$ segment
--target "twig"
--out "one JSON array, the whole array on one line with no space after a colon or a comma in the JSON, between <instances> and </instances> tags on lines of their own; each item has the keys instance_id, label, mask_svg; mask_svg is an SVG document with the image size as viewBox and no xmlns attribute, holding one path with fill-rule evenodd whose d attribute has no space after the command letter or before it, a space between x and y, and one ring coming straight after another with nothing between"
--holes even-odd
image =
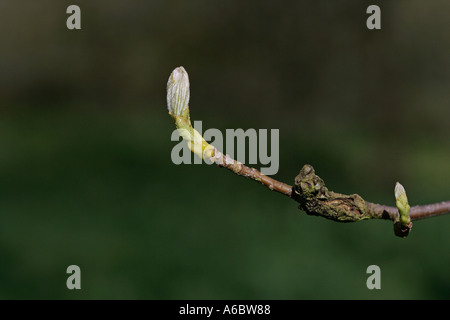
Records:
<instances>
[{"instance_id":1,"label":"twig","mask_svg":"<svg viewBox=\"0 0 450 320\"><path fill-rule=\"evenodd\" d=\"M397 182L395 190L396 207L381 205L365 201L362 197L357 194L347 195L334 192L327 189L323 180L315 174L314 168L310 165L304 165L299 174L295 179L295 187L268 177L255 169L247 166L233 159L205 141L201 135L191 126L189 109L188 105L190 96L189 81L187 73L182 66L172 72L167 85L167 101L169 113L173 118L178 131L187 143L191 151L206 161L215 163L220 167L226 168L238 175L246 177L261 183L269 188L293 199L300 204L299 208L310 215L314 215L341 222L353 222L366 219L387 219L394 222L394 231L397 236L404 237L408 235L412 227L412 221L443 214L450 212L450 201L441 202L433 204L410 207L406 196L406 192L402 185Z\"/></svg>"},{"instance_id":2,"label":"twig","mask_svg":"<svg viewBox=\"0 0 450 320\"><path fill-rule=\"evenodd\" d=\"M264 175L254 168L250 168L237 161L233 160L227 155L224 156L217 152L219 158L227 159L224 161L216 161L218 166L227 168L237 174L251 179L261 183L269 188L291 198L300 203L300 208L310 215L321 216L335 221L344 222L353 222L366 219L384 219L394 221L394 231L397 236L406 237L411 230L413 221L444 214L450 212L450 201L426 205L418 205L410 208L407 222L401 220L398 207L389 206L377 204L363 200L358 194L346 195L330 191L326 187L322 179L316 175L313 167L309 165L305 165L296 178L296 183L295 187L289 185Z\"/></svg>"},{"instance_id":3,"label":"twig","mask_svg":"<svg viewBox=\"0 0 450 320\"><path fill-rule=\"evenodd\" d=\"M261 183L266 186L271 190L276 191L289 197L292 197L293 193L293 187L289 185L269 177L261 173L261 172L254 168L249 167L233 159L227 154L223 155L219 150L215 149L214 161L219 167L223 167L228 169L232 171L236 174L246 177Z\"/></svg>"},{"instance_id":4,"label":"twig","mask_svg":"<svg viewBox=\"0 0 450 320\"><path fill-rule=\"evenodd\" d=\"M246 177L261 183L269 188L269 189L280 193L299 202L299 195L293 192L294 187L269 177L263 174L256 169L252 168L232 159L227 155L230 160L228 160L228 164L222 164L216 163L219 167L223 167L228 169L239 175ZM419 220L440 215L450 213L450 201L446 201L437 203L425 205L419 205L411 207L409 214L413 221ZM372 218L379 219L385 219L394 221L398 216L398 207L382 205L366 201L366 205L371 213Z\"/></svg>"},{"instance_id":5,"label":"twig","mask_svg":"<svg viewBox=\"0 0 450 320\"><path fill-rule=\"evenodd\" d=\"M427 218L444 214L450 213L450 201L445 201L437 203L425 205L419 205L411 207L410 212L410 216L413 221ZM366 203L370 206L373 206L374 218L377 218L393 220L398 214L398 210L396 207L390 206L381 205L368 202Z\"/></svg>"}]
</instances>

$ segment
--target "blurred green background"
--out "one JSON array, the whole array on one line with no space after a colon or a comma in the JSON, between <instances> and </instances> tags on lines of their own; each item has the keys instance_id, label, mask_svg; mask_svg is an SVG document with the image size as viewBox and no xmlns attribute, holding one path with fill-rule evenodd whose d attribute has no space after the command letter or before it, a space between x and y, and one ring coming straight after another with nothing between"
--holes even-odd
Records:
<instances>
[{"instance_id":1,"label":"blurred green background","mask_svg":"<svg viewBox=\"0 0 450 320\"><path fill-rule=\"evenodd\" d=\"M411 205L450 200L450 22L450 2L442 0L352 1L147 1L113 1L1 0L0 5L0 299L450 299L450 215L415 222L409 238L396 238L390 221L365 221L353 224L341 224L302 213L295 202L220 168L204 165L174 165L171 160L173 121L167 114L165 86L174 67L184 65L191 79L191 119L203 121L203 128L280 129L280 170L274 178L291 184L304 163L312 164L331 190L346 193L358 193L368 201L394 205L393 191L396 180L405 185ZM66 29L66 7L73 3L81 7L82 31ZM366 9L371 3L381 6L382 29L371 31L366 28ZM66 268L73 263L81 267L81 290L66 289ZM381 267L381 290L368 290L366 268L373 264Z\"/></svg>"}]
</instances>

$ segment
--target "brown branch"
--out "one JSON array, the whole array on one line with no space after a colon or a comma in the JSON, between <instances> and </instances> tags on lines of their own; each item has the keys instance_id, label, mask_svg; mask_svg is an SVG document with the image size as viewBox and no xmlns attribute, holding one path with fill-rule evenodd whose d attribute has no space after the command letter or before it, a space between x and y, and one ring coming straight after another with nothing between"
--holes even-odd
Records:
<instances>
[{"instance_id":1,"label":"brown branch","mask_svg":"<svg viewBox=\"0 0 450 320\"><path fill-rule=\"evenodd\" d=\"M200 134L191 125L188 103L190 95L189 86L189 79L187 73L182 66L173 71L167 84L167 93L168 111L175 121L176 126L180 134L187 142L190 149L204 160L214 162L220 167L224 167L239 175L247 177L263 184L270 189L281 193L297 201L300 205L300 209L304 210L307 214L320 216L337 221L346 222L357 221L365 219L388 219L393 221L395 234L403 237L409 234L412 227L411 221L442 214L450 212L450 201L410 208L404 189L398 182L395 189L396 204L398 208L371 203L364 200L358 194L348 195L341 194L327 190L323 180L315 174L314 168L306 164L295 179L295 187L291 186L264 175L256 169L248 167L226 155L207 143Z\"/></svg>"},{"instance_id":2,"label":"brown branch","mask_svg":"<svg viewBox=\"0 0 450 320\"><path fill-rule=\"evenodd\" d=\"M299 208L303 210L310 215L321 216L335 221L344 222L352 222L367 219L384 219L393 221L395 234L399 236L404 237L408 235L412 227L412 223L402 224L399 219L399 213L397 207L381 205L369 202L364 200L358 194L346 195L334 192L327 189L323 180L315 174L314 168L309 165L305 165L295 179L295 187L276 180L265 175L253 168L248 167L226 155L216 151L215 161L218 166L226 168L237 174L259 182L273 190L292 198L300 204ZM410 212L410 216L411 220L418 220L429 217L445 214L450 212L450 201L447 201L438 203L411 207Z\"/></svg>"},{"instance_id":3,"label":"brown branch","mask_svg":"<svg viewBox=\"0 0 450 320\"><path fill-rule=\"evenodd\" d=\"M448 213L450 213L450 201L445 201L443 202L425 205L419 205L411 207L409 214L410 214L411 220L418 220ZM367 203L368 206L372 206L371 210L372 210L374 214L374 218L377 218L393 220L397 217L398 213L397 207L375 204L368 202Z\"/></svg>"},{"instance_id":4,"label":"brown branch","mask_svg":"<svg viewBox=\"0 0 450 320\"><path fill-rule=\"evenodd\" d=\"M448 213L450 212L450 201L445 201L443 202L425 205L420 205L412 207L411 208L410 212L410 216L412 220L417 220L421 219L435 216L443 214Z\"/></svg>"},{"instance_id":5,"label":"brown branch","mask_svg":"<svg viewBox=\"0 0 450 320\"><path fill-rule=\"evenodd\" d=\"M240 162L233 159L227 154L224 155L216 149L215 150L214 162L220 167L223 167L228 169L239 175L246 177L261 183L266 186L271 190L276 191L285 195L292 198L293 191L293 187L289 185L269 177L263 174L255 168L248 167Z\"/></svg>"}]
</instances>

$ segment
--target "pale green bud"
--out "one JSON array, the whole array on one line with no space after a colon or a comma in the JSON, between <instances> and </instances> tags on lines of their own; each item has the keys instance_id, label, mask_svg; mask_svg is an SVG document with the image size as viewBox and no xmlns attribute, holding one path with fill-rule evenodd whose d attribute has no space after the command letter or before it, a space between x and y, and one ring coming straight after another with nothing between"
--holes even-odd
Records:
<instances>
[{"instance_id":1,"label":"pale green bud","mask_svg":"<svg viewBox=\"0 0 450 320\"><path fill-rule=\"evenodd\" d=\"M167 104L169 113L173 116L180 116L187 110L189 102L190 96L190 88L189 79L188 75L186 71L183 67L177 67L171 74L168 81L167 86Z\"/></svg>"},{"instance_id":2,"label":"pale green bud","mask_svg":"<svg viewBox=\"0 0 450 320\"><path fill-rule=\"evenodd\" d=\"M410 223L411 221L409 214L410 207L408 201L404 187L398 182L397 182L394 190L395 194L396 201L396 205L399 211L401 224L402 223L406 225Z\"/></svg>"},{"instance_id":3,"label":"pale green bud","mask_svg":"<svg viewBox=\"0 0 450 320\"><path fill-rule=\"evenodd\" d=\"M170 75L167 85L167 104L169 113L175 121L175 124L181 137L186 141L190 150L201 158L212 161L213 159L215 148L207 143L198 131L195 130L191 125L188 105L190 96L190 87L188 74L183 67L177 67Z\"/></svg>"}]
</instances>

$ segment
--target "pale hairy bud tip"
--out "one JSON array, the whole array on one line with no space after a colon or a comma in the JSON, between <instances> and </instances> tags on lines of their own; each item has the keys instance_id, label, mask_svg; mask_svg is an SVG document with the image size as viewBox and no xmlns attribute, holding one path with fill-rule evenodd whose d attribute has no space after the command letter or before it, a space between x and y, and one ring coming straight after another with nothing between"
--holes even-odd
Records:
<instances>
[{"instance_id":1,"label":"pale hairy bud tip","mask_svg":"<svg viewBox=\"0 0 450 320\"><path fill-rule=\"evenodd\" d=\"M174 69L169 78L167 84L167 105L169 113L174 116L178 116L182 114L187 108L189 103L190 95L190 86L188 74L184 68L181 66L175 69Z\"/></svg>"}]
</instances>

